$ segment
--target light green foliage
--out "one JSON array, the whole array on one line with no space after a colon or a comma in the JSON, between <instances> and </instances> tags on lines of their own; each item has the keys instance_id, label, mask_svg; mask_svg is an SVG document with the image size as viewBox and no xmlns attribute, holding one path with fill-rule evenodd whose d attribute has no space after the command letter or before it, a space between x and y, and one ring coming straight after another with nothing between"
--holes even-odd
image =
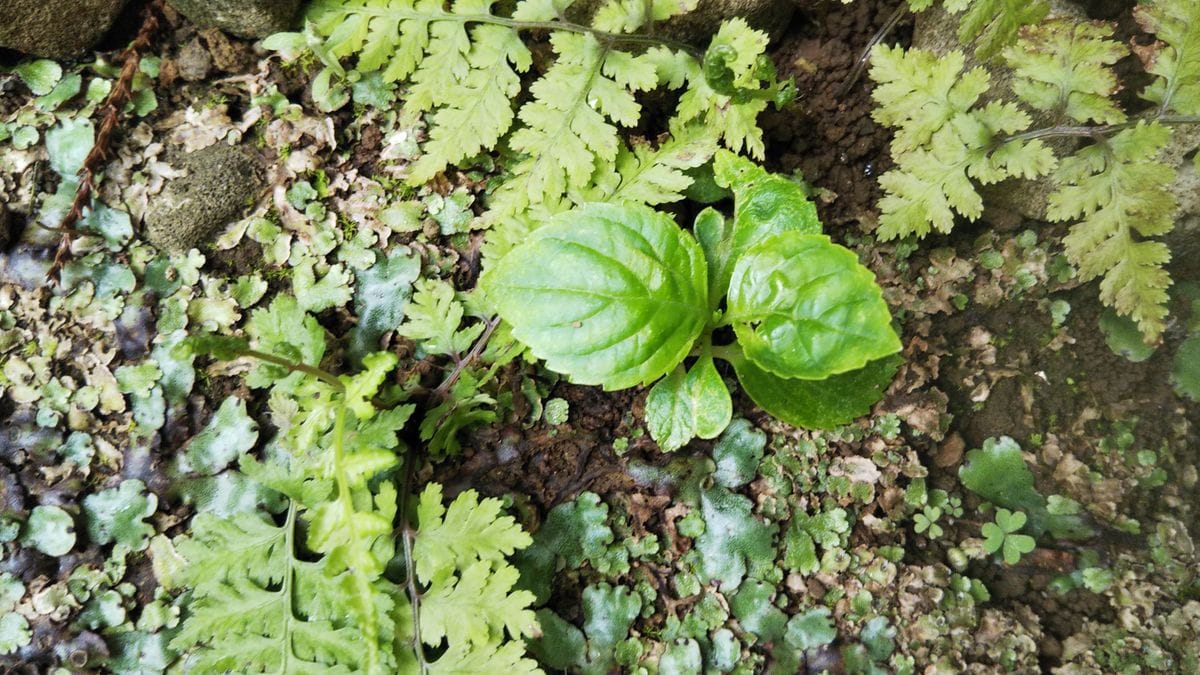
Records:
<instances>
[{"instance_id":1,"label":"light green foliage","mask_svg":"<svg viewBox=\"0 0 1200 675\"><path fill-rule=\"evenodd\" d=\"M757 474L767 440L766 434L755 428L749 421L739 418L729 425L713 448L713 458L715 465L713 477L716 484L729 489L735 489L752 481Z\"/></svg>"},{"instance_id":2,"label":"light green foliage","mask_svg":"<svg viewBox=\"0 0 1200 675\"><path fill-rule=\"evenodd\" d=\"M1014 104L991 102L979 108L976 104L989 85L988 73L978 66L963 74L964 55L954 51L940 57L928 51L880 45L873 50L871 76L879 85L872 94L878 106L871 114L878 122L899 128L891 152L898 166L879 177L886 194L880 202L880 237L886 240L913 235L924 237L932 231L949 233L958 214L974 221L982 214L983 204L974 182L990 184L1015 176L1030 178L1050 172L1055 163L1054 156L1041 140L997 142L1000 138L1028 129L1031 118Z\"/></svg>"},{"instance_id":3,"label":"light green foliage","mask_svg":"<svg viewBox=\"0 0 1200 675\"><path fill-rule=\"evenodd\" d=\"M531 649L548 667L581 672L587 675L598 675L611 672L614 662L614 651L618 642L624 638L643 607L641 596L621 586L613 587L606 582L585 588L582 595L584 623L582 631L549 610L539 610L538 618L543 628L543 636L531 644Z\"/></svg>"},{"instance_id":4,"label":"light green foliage","mask_svg":"<svg viewBox=\"0 0 1200 675\"><path fill-rule=\"evenodd\" d=\"M1156 239L1173 228L1177 205L1169 190L1176 172L1157 158L1172 138L1165 117L1200 115L1200 7L1184 0L1141 3L1135 13L1141 25L1161 41L1137 52L1154 78L1142 95L1159 107L1135 123L1111 99L1121 87L1109 67L1129 53L1125 46L1113 40L1108 24L1059 19L1017 30L1019 25L1041 21L1047 5L999 0L972 2L961 27L968 34L980 33L988 54L1000 48L1013 71L1012 90L1022 103L1053 118L1103 126L1029 131L1030 116L1015 103L976 103L989 87L988 76L980 67L962 74L964 59L957 51L939 57L929 52L879 46L873 54L871 76L877 82L875 120L898 129L891 151L897 166L879 179L886 194L880 202L880 236L886 239L950 231L958 215L976 221L984 206L975 185L1050 174L1057 191L1049 197L1046 219L1074 222L1065 241L1066 255L1084 281L1100 279L1101 301L1134 320L1147 344L1157 344L1166 325L1169 249ZM1060 160L1041 139L1059 136L1088 137L1093 141Z\"/></svg>"},{"instance_id":5,"label":"light green foliage","mask_svg":"<svg viewBox=\"0 0 1200 675\"><path fill-rule=\"evenodd\" d=\"M1044 0L945 0L946 9L953 12L965 11L960 21L958 35L960 42L965 45L973 42L977 43L976 54L981 59L993 58L1005 45L1010 44L1022 27L1037 24L1047 16L1051 6Z\"/></svg>"},{"instance_id":6,"label":"light green foliage","mask_svg":"<svg viewBox=\"0 0 1200 675\"><path fill-rule=\"evenodd\" d=\"M464 313L463 304L456 299L453 287L445 281L429 279L417 280L415 292L406 310L406 316L397 333L418 342L425 353L436 355L461 355L467 352L483 330L482 324L474 324L467 328L460 328Z\"/></svg>"},{"instance_id":7,"label":"light green foliage","mask_svg":"<svg viewBox=\"0 0 1200 675\"><path fill-rule=\"evenodd\" d=\"M155 513L158 501L153 493L144 494L145 486L141 480L131 479L122 482L119 487L106 490L84 497L83 510L86 515L86 528L91 542L102 545L114 542L131 550L138 551L145 549L155 531L153 526L142 521Z\"/></svg>"},{"instance_id":8,"label":"light green foliage","mask_svg":"<svg viewBox=\"0 0 1200 675\"><path fill-rule=\"evenodd\" d=\"M21 542L51 556L64 556L74 547L76 539L74 528L74 522L69 514L60 507L51 505L40 505L33 508L24 526L21 537Z\"/></svg>"},{"instance_id":9,"label":"light green foliage","mask_svg":"<svg viewBox=\"0 0 1200 675\"><path fill-rule=\"evenodd\" d=\"M850 531L850 523L847 518L847 512L840 507L811 516L800 512L794 515L785 535L784 564L788 569L807 575L816 573L821 567L817 552L818 545L825 549L835 549L845 544L844 539Z\"/></svg>"},{"instance_id":10,"label":"light green foliage","mask_svg":"<svg viewBox=\"0 0 1200 675\"><path fill-rule=\"evenodd\" d=\"M1033 475L1026 465L1019 445L1010 437L988 438L981 448L968 451L965 463L959 470L959 476L964 486L996 505L1019 510L1029 515L1029 532L1036 537L1047 531L1056 538L1087 538L1093 531L1080 516L1068 513L1052 514L1047 507L1047 500L1035 489Z\"/></svg>"},{"instance_id":11,"label":"light green foliage","mask_svg":"<svg viewBox=\"0 0 1200 675\"><path fill-rule=\"evenodd\" d=\"M359 374L336 376L314 369L325 349L323 330L293 300L281 295L266 309L255 312L247 329L252 341L207 335L190 341L191 349L230 358L246 355L272 356L270 368L249 373L273 387L269 401L276 433L263 462L243 454L241 464L246 479L285 497L286 517L282 526L250 503L224 517L215 510L196 515L190 533L176 541L185 564L179 581L193 590L190 612L171 646L189 655L191 667L201 670L256 670L291 673L322 672L410 673L425 672L536 672L520 640L537 632L529 593L512 589L519 575L503 558L530 541L511 518L500 515L501 502L464 492L446 509L440 486L430 485L420 497L416 533L401 525L414 553L410 574L422 588L419 598L409 597L386 571L397 552L397 489L387 476L398 468L399 433L415 407L406 404L379 411L373 402L398 358L387 351L367 354ZM421 666L416 648L423 643L439 656Z\"/></svg>"},{"instance_id":12,"label":"light green foliage","mask_svg":"<svg viewBox=\"0 0 1200 675\"><path fill-rule=\"evenodd\" d=\"M778 527L763 522L754 515L751 501L744 496L716 486L700 495L700 510L704 523L704 531L694 541L699 557L698 573L704 583L718 582L723 590L737 589L747 576L761 578L774 564L775 552L773 541Z\"/></svg>"},{"instance_id":13,"label":"light green foliage","mask_svg":"<svg viewBox=\"0 0 1200 675\"><path fill-rule=\"evenodd\" d=\"M803 651L823 646L832 642L837 636L837 632L830 618L830 612L828 608L818 607L801 614L796 614L788 621L784 638L790 646L798 650Z\"/></svg>"},{"instance_id":14,"label":"light green foliage","mask_svg":"<svg viewBox=\"0 0 1200 675\"><path fill-rule=\"evenodd\" d=\"M773 642L782 637L787 627L788 617L772 602L776 594L776 587L759 580L749 580L742 584L730 600L730 611L738 620L741 627L750 633L760 642Z\"/></svg>"},{"instance_id":15,"label":"light green foliage","mask_svg":"<svg viewBox=\"0 0 1200 675\"><path fill-rule=\"evenodd\" d=\"M57 63L46 58L22 63L16 66L13 70L34 94L40 96L50 93L63 76L63 68Z\"/></svg>"},{"instance_id":16,"label":"light green foliage","mask_svg":"<svg viewBox=\"0 0 1200 675\"><path fill-rule=\"evenodd\" d=\"M1024 554L1033 550L1037 544L1032 536L1017 533L1026 525L1027 517L1022 511L1013 512L1002 508L995 513L995 522L983 524L982 533L984 537L984 549L989 553L1000 553L1007 564L1012 565L1016 564Z\"/></svg>"},{"instance_id":17,"label":"light green foliage","mask_svg":"<svg viewBox=\"0 0 1200 675\"><path fill-rule=\"evenodd\" d=\"M937 523L942 515L942 509L939 507L926 505L922 512L914 515L914 531L919 534L926 532L931 539L938 539L943 533L943 528Z\"/></svg>"},{"instance_id":18,"label":"light green foliage","mask_svg":"<svg viewBox=\"0 0 1200 675\"><path fill-rule=\"evenodd\" d=\"M27 619L14 610L17 604L25 594L26 589L23 583L9 572L0 573L0 655L10 654L30 643L31 635Z\"/></svg>"},{"instance_id":19,"label":"light green foliage","mask_svg":"<svg viewBox=\"0 0 1200 675\"><path fill-rule=\"evenodd\" d=\"M417 578L426 588L421 596L419 608L422 642L435 648L447 640L450 648L430 666L434 672L475 672L478 667L498 672L537 673L536 664L523 657L522 637L534 637L539 631L535 613L528 608L534 598L531 592L513 589L519 572L504 559L514 551L529 546L530 538L511 517L499 515L503 504L497 499L479 499L474 490L461 493L447 509L443 504L441 485L431 484L422 492L418 509L419 528L412 546Z\"/></svg>"},{"instance_id":20,"label":"light green foliage","mask_svg":"<svg viewBox=\"0 0 1200 675\"><path fill-rule=\"evenodd\" d=\"M1148 344L1156 342L1165 328L1170 278L1164 266L1170 259L1170 250L1164 243L1147 238L1164 235L1173 228L1177 204L1169 189L1176 171L1154 159L1170 139L1170 131L1162 125L1140 123L1101 143L1087 147L1063 162L1055 176L1063 185L1050 197L1046 215L1053 221L1079 220L1064 240L1067 257L1077 267L1081 281L1102 277L1100 300L1136 322Z\"/></svg>"},{"instance_id":21,"label":"light green foliage","mask_svg":"<svg viewBox=\"0 0 1200 675\"><path fill-rule=\"evenodd\" d=\"M843 423L866 410L892 375L886 367L859 375L868 363L897 352L901 344L890 324L890 314L873 276L852 253L820 234L813 207L799 186L722 151L716 159L717 181L732 187L737 199L732 222L708 208L698 216L695 237L679 228L666 215L638 205L590 204L555 217L493 266L481 280L482 288L518 338L552 370L566 374L573 382L615 389L648 384L665 375L646 398L647 429L664 450L677 449L694 437L713 438L730 422L731 402L712 357L730 360L739 376L753 380L746 390L768 411L792 423ZM821 407L796 410L788 393L792 385L804 392L805 383L847 375L846 400L825 395ZM732 324L739 343L713 347L712 331ZM682 364L689 355L699 357L689 368ZM809 400L819 399L816 389L808 389ZM728 290L728 309L720 310Z\"/></svg>"},{"instance_id":22,"label":"light green foliage","mask_svg":"<svg viewBox=\"0 0 1200 675\"><path fill-rule=\"evenodd\" d=\"M1068 117L1074 121L1113 124L1123 122L1127 117L1109 98L1120 88L1117 79L1110 67L1129 53L1123 44L1112 39L1112 27L1102 22L1078 22L1072 19L1058 18L1025 29L1021 34L1021 39L1003 51L1007 64L1016 72L1012 90L1022 101L1034 109Z\"/></svg>"},{"instance_id":23,"label":"light green foliage","mask_svg":"<svg viewBox=\"0 0 1200 675\"><path fill-rule=\"evenodd\" d=\"M647 396L645 414L648 429L664 451L674 451L695 437L710 439L720 434L728 425L732 416L732 399L710 355L705 355L685 372L682 364L654 385Z\"/></svg>"},{"instance_id":24,"label":"light green foliage","mask_svg":"<svg viewBox=\"0 0 1200 675\"><path fill-rule=\"evenodd\" d=\"M1188 0L1142 0L1134 10L1136 19L1143 29L1155 35L1159 41L1144 58L1147 71L1158 77L1141 93L1143 97L1159 106L1161 112L1188 115L1200 115L1200 6Z\"/></svg>"},{"instance_id":25,"label":"light green foliage","mask_svg":"<svg viewBox=\"0 0 1200 675\"><path fill-rule=\"evenodd\" d=\"M650 3L612 1L599 6L587 27L563 19L571 2L524 0L500 11L488 0L458 0L446 5L425 0L323 0L310 7L307 33L278 33L264 43L288 59L310 50L325 66L313 81L314 100L328 110L348 103L347 83L375 77L383 84L408 82L407 112L427 115L428 135L421 157L410 167L409 182L423 184L450 165L459 164L506 141L521 157L492 196L492 223L523 215L528 207L547 207L550 214L571 203L600 197L654 203L676 199L690 181L682 170L706 160L718 140L761 157L764 148L755 119L771 100L786 101L788 91L776 84L773 70L763 56L768 38L736 17L723 24L709 49L722 75L714 85L700 60L689 51L659 41L639 33L650 24L695 8L694 0L660 0ZM662 87L684 91L668 127L677 140L668 140L656 151L628 147L616 132L637 125L642 109L634 94ZM522 95L522 76L534 61L520 34L527 30L548 30L553 59Z\"/></svg>"}]
</instances>

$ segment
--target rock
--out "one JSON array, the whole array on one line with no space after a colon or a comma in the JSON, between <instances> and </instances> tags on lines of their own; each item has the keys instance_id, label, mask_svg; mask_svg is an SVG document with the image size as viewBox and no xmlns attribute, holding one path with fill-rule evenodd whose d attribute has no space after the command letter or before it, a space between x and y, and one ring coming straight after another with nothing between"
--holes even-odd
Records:
<instances>
[{"instance_id":1,"label":"rock","mask_svg":"<svg viewBox=\"0 0 1200 675\"><path fill-rule=\"evenodd\" d=\"M71 59L84 53L104 36L125 4L127 0L3 0L0 4L0 46L35 56L56 59Z\"/></svg>"},{"instance_id":2,"label":"rock","mask_svg":"<svg viewBox=\"0 0 1200 675\"><path fill-rule=\"evenodd\" d=\"M187 81L199 81L205 79L209 74L213 65L211 55L198 38L193 38L180 49L175 61L179 77Z\"/></svg>"},{"instance_id":3,"label":"rock","mask_svg":"<svg viewBox=\"0 0 1200 675\"><path fill-rule=\"evenodd\" d=\"M291 28L301 0L170 0L171 4L190 21L202 28L217 28L241 37L259 38Z\"/></svg>"},{"instance_id":4,"label":"rock","mask_svg":"<svg viewBox=\"0 0 1200 675\"><path fill-rule=\"evenodd\" d=\"M256 198L262 186L262 176L255 161L240 149L220 142L184 156L177 164L188 174L171 180L157 198L152 199L145 215L146 237L152 244L167 251L176 252L204 246L229 223L240 217L248 202Z\"/></svg>"}]
</instances>

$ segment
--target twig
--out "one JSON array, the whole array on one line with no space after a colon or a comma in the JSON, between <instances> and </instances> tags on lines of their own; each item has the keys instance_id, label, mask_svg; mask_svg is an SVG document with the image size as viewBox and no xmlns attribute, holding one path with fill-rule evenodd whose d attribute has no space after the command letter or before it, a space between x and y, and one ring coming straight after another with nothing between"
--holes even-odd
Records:
<instances>
[{"instance_id":1,"label":"twig","mask_svg":"<svg viewBox=\"0 0 1200 675\"><path fill-rule=\"evenodd\" d=\"M57 281L63 267L70 257L73 236L79 232L74 226L82 217L84 209L89 205L96 186L96 178L109 154L109 148L122 116L122 109L132 96L132 81L139 67L142 55L151 47L154 34L158 28L161 0L153 0L143 9L143 20L137 36L121 54L122 69L105 102L100 108L102 119L94 144L85 159L79 173L79 185L70 209L60 222L61 237L51 266L45 278Z\"/></svg>"},{"instance_id":2,"label":"twig","mask_svg":"<svg viewBox=\"0 0 1200 675\"><path fill-rule=\"evenodd\" d=\"M869 60L873 48L885 38L908 12L908 2L901 2L889 17L883 26L875 33L861 52L852 71L838 92L839 98L847 95L861 76Z\"/></svg>"},{"instance_id":3,"label":"twig","mask_svg":"<svg viewBox=\"0 0 1200 675\"><path fill-rule=\"evenodd\" d=\"M1152 117L1132 120L1124 123L1093 126L1071 126L1065 125L1031 130L999 139L998 144L1002 144L1014 141L1030 141L1043 138L1064 137L1083 137L1095 139L1100 139L1124 130L1132 128L1143 122L1156 122L1168 126L1195 124L1200 124L1200 116L1188 115L1157 115Z\"/></svg>"}]
</instances>

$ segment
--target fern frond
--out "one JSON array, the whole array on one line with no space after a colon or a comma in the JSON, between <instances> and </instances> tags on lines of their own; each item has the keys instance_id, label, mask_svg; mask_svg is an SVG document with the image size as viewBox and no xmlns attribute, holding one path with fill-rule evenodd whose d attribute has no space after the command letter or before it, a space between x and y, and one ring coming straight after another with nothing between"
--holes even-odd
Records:
<instances>
[{"instance_id":1,"label":"fern frond","mask_svg":"<svg viewBox=\"0 0 1200 675\"><path fill-rule=\"evenodd\" d=\"M418 509L419 524L413 546L416 578L427 587L420 597L421 639L425 644L436 647L448 642L449 648L433 665L434 672L538 672L535 663L523 657L524 649L522 638L540 636L536 616L529 607L535 599L531 592L513 589L520 573L504 559L515 550L524 548L532 542L511 517L500 515L502 504L498 499L480 499L474 491L462 492L448 508L443 507L442 486L431 483L421 494Z\"/></svg>"},{"instance_id":2,"label":"fern frond","mask_svg":"<svg viewBox=\"0 0 1200 675\"><path fill-rule=\"evenodd\" d=\"M1154 159L1170 139L1170 130L1157 123L1139 123L1064 160L1056 176L1063 185L1051 195L1047 216L1056 221L1079 219L1065 239L1066 253L1084 281L1103 276L1100 300L1136 322L1148 343L1157 341L1165 327L1170 279L1163 266L1170 260L1170 251L1162 242L1145 240L1171 231L1177 204L1169 189L1176 171Z\"/></svg>"},{"instance_id":3,"label":"fern frond","mask_svg":"<svg viewBox=\"0 0 1200 675\"><path fill-rule=\"evenodd\" d=\"M418 342L426 353L437 355L459 355L466 352L483 331L483 324L477 324L460 329L464 314L462 303L455 299L454 289L448 282L434 279L419 279L415 285L415 291L407 308L405 320L397 330L398 334Z\"/></svg>"},{"instance_id":4,"label":"fern frond","mask_svg":"<svg viewBox=\"0 0 1200 675\"><path fill-rule=\"evenodd\" d=\"M768 42L768 35L753 29L739 16L723 23L711 43L707 55L720 54L729 55L722 59L726 84L741 94L736 96L716 89L700 64L678 53L672 55L665 51L648 54L647 60L654 63L658 76L677 88L686 80L688 88L681 97L670 126L673 132L696 121L701 122L732 151L746 153L760 160L764 157L765 147L756 121L758 116L768 105L768 99L752 95L763 91L772 77L764 78L759 70Z\"/></svg>"},{"instance_id":5,"label":"fern frond","mask_svg":"<svg viewBox=\"0 0 1200 675\"><path fill-rule=\"evenodd\" d=\"M1200 115L1200 4L1191 0L1143 0L1134 10L1138 22L1146 31L1154 34L1161 42L1141 53L1147 71L1159 77L1143 91L1143 97L1159 105L1162 113L1173 113L1183 115Z\"/></svg>"},{"instance_id":6,"label":"fern frond","mask_svg":"<svg viewBox=\"0 0 1200 675\"><path fill-rule=\"evenodd\" d=\"M1119 84L1110 67L1129 53L1123 44L1112 39L1112 26L1102 22L1079 22L1073 19L1059 18L1022 29L1020 40L1003 51L1004 58L1014 70L1013 92L1024 102L1035 109L1065 116L1078 122L1092 121L1103 124L1123 123L1126 116L1109 98L1119 90Z\"/></svg>"},{"instance_id":7,"label":"fern frond","mask_svg":"<svg viewBox=\"0 0 1200 675\"><path fill-rule=\"evenodd\" d=\"M990 59L1014 41L1021 27L1036 24L1049 15L1050 7L1046 0L945 0L944 7L954 13L965 11L959 25L958 35L961 45L976 43L976 55L981 59Z\"/></svg>"},{"instance_id":8,"label":"fern frond","mask_svg":"<svg viewBox=\"0 0 1200 675\"><path fill-rule=\"evenodd\" d=\"M954 116L970 109L989 86L990 81L986 71L978 67L964 73L965 57L961 52L953 51L941 56L927 50L902 48L881 44L872 50L870 76L877 84L871 96L878 103L871 116L877 123L897 128L892 147L893 158L899 159L898 155L927 145L936 131L945 126Z\"/></svg>"},{"instance_id":9,"label":"fern frond","mask_svg":"<svg viewBox=\"0 0 1200 675\"><path fill-rule=\"evenodd\" d=\"M526 548L532 541L511 516L501 516L502 502L494 499L479 500L476 491L470 490L460 493L447 509L443 504L442 487L432 483L422 492L418 508L419 534L414 544L417 574L423 579L433 579L443 572L480 560L491 563L501 561L516 550Z\"/></svg>"},{"instance_id":10,"label":"fern frond","mask_svg":"<svg viewBox=\"0 0 1200 675\"><path fill-rule=\"evenodd\" d=\"M600 202L639 203L654 205L678 201L693 181L685 172L709 162L717 149L717 143L701 130L691 127L655 147L647 142L635 140L629 147L622 146L614 165L603 167L592 180L592 187L580 201Z\"/></svg>"},{"instance_id":11,"label":"fern frond","mask_svg":"<svg viewBox=\"0 0 1200 675\"><path fill-rule=\"evenodd\" d=\"M187 665L196 672L344 673L361 672L365 667L361 635L344 617L327 609L344 597L339 576L327 575L321 564L299 561L294 554L296 509L293 505L283 526L278 528L258 513L240 513L227 520L203 513L193 519L191 535L177 542L178 550L188 562L182 581L194 589L187 619L171 643L173 649L192 653Z\"/></svg>"}]
</instances>

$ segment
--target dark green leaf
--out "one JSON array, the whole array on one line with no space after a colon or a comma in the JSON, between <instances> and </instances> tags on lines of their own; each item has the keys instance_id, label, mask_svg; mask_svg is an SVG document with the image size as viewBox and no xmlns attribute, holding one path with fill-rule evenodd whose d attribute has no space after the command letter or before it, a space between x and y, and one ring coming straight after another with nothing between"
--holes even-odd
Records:
<instances>
[{"instance_id":1,"label":"dark green leaf","mask_svg":"<svg viewBox=\"0 0 1200 675\"><path fill-rule=\"evenodd\" d=\"M830 429L850 422L869 413L871 408L882 396L884 391L891 382L902 359L895 355L872 361L860 369L831 376L823 380L805 380L781 378L762 369L748 359L736 359L733 364L741 385L749 397L761 408L776 418L798 427L814 429Z\"/></svg>"}]
</instances>

